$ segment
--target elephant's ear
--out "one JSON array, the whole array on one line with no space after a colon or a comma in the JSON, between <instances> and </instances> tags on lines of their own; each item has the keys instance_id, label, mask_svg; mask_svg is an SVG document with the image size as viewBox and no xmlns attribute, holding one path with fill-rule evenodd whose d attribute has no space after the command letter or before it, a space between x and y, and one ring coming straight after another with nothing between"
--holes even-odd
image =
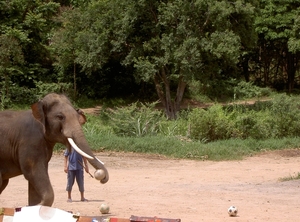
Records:
<instances>
[{"instance_id":1,"label":"elephant's ear","mask_svg":"<svg viewBox=\"0 0 300 222\"><path fill-rule=\"evenodd\" d=\"M43 126L43 130L45 134L45 117L43 109L43 105L41 101L38 102L31 105L32 113L35 119L40 122Z\"/></svg>"},{"instance_id":2,"label":"elephant's ear","mask_svg":"<svg viewBox=\"0 0 300 222\"><path fill-rule=\"evenodd\" d=\"M85 124L87 122L86 117L87 116L85 116L83 111L79 109L76 110L79 115L79 121L81 125Z\"/></svg>"}]
</instances>

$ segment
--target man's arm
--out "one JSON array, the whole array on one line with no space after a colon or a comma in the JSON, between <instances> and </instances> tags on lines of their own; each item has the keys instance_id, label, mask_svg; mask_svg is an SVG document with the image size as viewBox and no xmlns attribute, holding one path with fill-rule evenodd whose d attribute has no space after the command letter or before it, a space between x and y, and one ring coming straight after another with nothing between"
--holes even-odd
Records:
<instances>
[{"instance_id":1,"label":"man's arm","mask_svg":"<svg viewBox=\"0 0 300 222\"><path fill-rule=\"evenodd\" d=\"M68 156L63 156L65 157L64 162L64 172L67 173L68 171Z\"/></svg>"},{"instance_id":2,"label":"man's arm","mask_svg":"<svg viewBox=\"0 0 300 222\"><path fill-rule=\"evenodd\" d=\"M85 166L85 170L88 174L89 173L89 169L87 160L84 156L83 159L83 161Z\"/></svg>"}]
</instances>

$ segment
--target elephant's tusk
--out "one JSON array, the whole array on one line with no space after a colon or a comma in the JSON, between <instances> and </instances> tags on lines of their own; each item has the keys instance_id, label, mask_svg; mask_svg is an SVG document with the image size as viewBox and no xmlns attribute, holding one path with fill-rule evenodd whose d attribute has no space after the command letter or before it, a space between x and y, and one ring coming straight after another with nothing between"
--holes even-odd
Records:
<instances>
[{"instance_id":1,"label":"elephant's tusk","mask_svg":"<svg viewBox=\"0 0 300 222\"><path fill-rule=\"evenodd\" d=\"M103 166L104 164L104 163L96 157L94 158L99 161Z\"/></svg>"},{"instance_id":2,"label":"elephant's tusk","mask_svg":"<svg viewBox=\"0 0 300 222\"><path fill-rule=\"evenodd\" d=\"M72 138L68 138L68 140L71 146L81 155L89 159L94 159L93 157L87 154L80 149L75 143Z\"/></svg>"}]
</instances>

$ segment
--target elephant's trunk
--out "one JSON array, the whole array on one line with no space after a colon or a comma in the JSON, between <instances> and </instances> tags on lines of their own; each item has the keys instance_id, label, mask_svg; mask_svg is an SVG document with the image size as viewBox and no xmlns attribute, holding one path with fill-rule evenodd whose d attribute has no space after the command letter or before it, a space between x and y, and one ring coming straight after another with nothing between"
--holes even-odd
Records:
<instances>
[{"instance_id":1,"label":"elephant's trunk","mask_svg":"<svg viewBox=\"0 0 300 222\"><path fill-rule=\"evenodd\" d=\"M103 184L107 182L108 182L109 178L109 175L107 170L106 167L105 167L103 162L98 159L98 158L94 156L94 158L92 159L87 159L92 166L96 169L100 169L104 170L105 174L105 177L101 180L99 181Z\"/></svg>"},{"instance_id":2,"label":"elephant's trunk","mask_svg":"<svg viewBox=\"0 0 300 222\"><path fill-rule=\"evenodd\" d=\"M70 144L78 153L84 157L86 157L90 164L97 170L97 169L101 169L104 170L105 174L105 177L101 180L99 181L103 184L106 183L109 179L109 175L107 170L102 161L101 161L96 157L95 156L90 149L84 149L84 150L78 147L75 142L74 142L72 138L68 138L68 140ZM85 147L87 146L83 146L83 148Z\"/></svg>"}]
</instances>

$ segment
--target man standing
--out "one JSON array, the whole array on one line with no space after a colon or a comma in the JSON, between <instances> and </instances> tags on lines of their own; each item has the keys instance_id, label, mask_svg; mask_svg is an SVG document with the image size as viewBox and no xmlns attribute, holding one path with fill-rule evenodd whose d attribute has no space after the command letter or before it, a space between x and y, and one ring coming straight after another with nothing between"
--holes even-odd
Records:
<instances>
[{"instance_id":1,"label":"man standing","mask_svg":"<svg viewBox=\"0 0 300 222\"><path fill-rule=\"evenodd\" d=\"M65 159L64 170L67 174L67 186L66 191L68 191L68 198L67 202L72 202L71 191L72 193L72 188L74 184L75 178L81 195L81 201L85 202L89 201L84 197L84 178L83 163L85 166L85 170L88 174L89 173L89 169L88 167L87 160L78 153L72 148L72 152L68 152L68 150L65 150L64 155Z\"/></svg>"}]
</instances>

